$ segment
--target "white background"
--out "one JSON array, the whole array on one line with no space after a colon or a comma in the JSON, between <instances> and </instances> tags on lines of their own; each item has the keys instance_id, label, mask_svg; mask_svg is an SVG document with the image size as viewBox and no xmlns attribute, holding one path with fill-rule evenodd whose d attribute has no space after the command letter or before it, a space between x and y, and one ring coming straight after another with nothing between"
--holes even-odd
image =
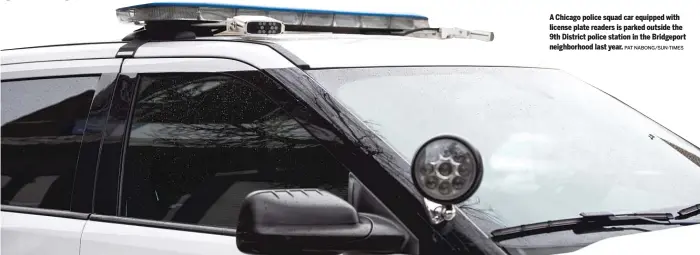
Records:
<instances>
[{"instance_id":1,"label":"white background","mask_svg":"<svg viewBox=\"0 0 700 255\"><path fill-rule=\"evenodd\" d=\"M579 1L561 0L445 0L417 1L361 0L349 1L327 0L229 0L230 3L276 5L286 7L302 7L322 9L343 9L359 11L382 11L419 13L430 17L432 26L455 26L463 28L493 31L496 35L493 45L518 53L497 56L507 62L509 58L529 58L545 65L564 69L619 98L694 143L700 146L700 82L697 77L700 72L697 62L700 56L700 4L695 0L636 0L583 0ZM0 48L7 48L46 44L100 40L118 40L137 27L118 23L114 11L118 7L150 2L145 0L0 0ZM574 15L642 15L679 14L682 20L674 22L683 25L688 40L680 43L684 45L684 51L626 51L622 52L572 51L549 51L549 17L551 13ZM633 44L662 44L657 41L633 42Z\"/></svg>"}]
</instances>

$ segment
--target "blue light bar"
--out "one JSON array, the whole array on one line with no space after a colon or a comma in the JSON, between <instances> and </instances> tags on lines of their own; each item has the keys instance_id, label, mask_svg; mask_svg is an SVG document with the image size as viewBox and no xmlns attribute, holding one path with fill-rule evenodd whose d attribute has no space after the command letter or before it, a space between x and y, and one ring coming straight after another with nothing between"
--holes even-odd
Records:
<instances>
[{"instance_id":1,"label":"blue light bar","mask_svg":"<svg viewBox=\"0 0 700 255\"><path fill-rule=\"evenodd\" d=\"M120 8L116 10L118 18L123 22L136 23L155 21L168 21L221 22L239 15L245 15L266 16L280 21L289 26L314 27L359 28L380 29L405 30L429 27L428 18L422 15L394 13L353 12L333 10L289 8L230 4L210 3L164 2L156 2Z\"/></svg>"}]
</instances>

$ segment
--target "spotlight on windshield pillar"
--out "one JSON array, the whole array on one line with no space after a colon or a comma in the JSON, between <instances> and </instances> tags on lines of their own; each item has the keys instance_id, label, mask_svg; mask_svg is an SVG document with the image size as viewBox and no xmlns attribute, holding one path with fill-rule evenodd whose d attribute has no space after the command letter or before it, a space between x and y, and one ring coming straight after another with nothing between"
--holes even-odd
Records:
<instances>
[{"instance_id":1,"label":"spotlight on windshield pillar","mask_svg":"<svg viewBox=\"0 0 700 255\"><path fill-rule=\"evenodd\" d=\"M449 206L463 202L473 195L480 185L483 174L483 167L481 158L479 152L463 139L455 136L447 135L441 135L430 140L421 146L414 157L411 167L413 181L419 192L427 199L436 203Z\"/></svg>"}]
</instances>

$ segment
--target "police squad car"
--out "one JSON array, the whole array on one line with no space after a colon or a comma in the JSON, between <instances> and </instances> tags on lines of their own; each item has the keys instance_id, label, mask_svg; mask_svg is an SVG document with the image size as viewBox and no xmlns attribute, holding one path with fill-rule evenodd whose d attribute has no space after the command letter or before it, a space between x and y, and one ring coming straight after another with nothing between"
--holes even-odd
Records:
<instances>
[{"instance_id":1,"label":"police squad car","mask_svg":"<svg viewBox=\"0 0 700 255\"><path fill-rule=\"evenodd\" d=\"M2 50L2 253L71 255L124 254L532 254L631 254L642 251L668 252L680 247L691 249L689 238L698 237L697 216L700 209L700 149L610 96L560 70L529 65L506 65L496 60L488 42L494 38L491 32L429 27L428 18L419 15L311 10L216 4L154 3L117 9L119 20L144 26L119 41Z\"/></svg>"}]
</instances>

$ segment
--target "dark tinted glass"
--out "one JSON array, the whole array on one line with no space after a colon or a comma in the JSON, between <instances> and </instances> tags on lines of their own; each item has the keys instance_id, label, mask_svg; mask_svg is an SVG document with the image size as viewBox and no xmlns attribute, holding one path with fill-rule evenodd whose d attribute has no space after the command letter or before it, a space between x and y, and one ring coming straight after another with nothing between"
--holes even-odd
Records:
<instances>
[{"instance_id":1,"label":"dark tinted glass","mask_svg":"<svg viewBox=\"0 0 700 255\"><path fill-rule=\"evenodd\" d=\"M348 172L304 129L267 98L253 87L231 76L212 74L160 74L142 76L126 155L123 214L130 217L203 225L231 227L235 228L240 204L246 195L256 190L275 188L322 188L346 198Z\"/></svg>"},{"instance_id":2,"label":"dark tinted glass","mask_svg":"<svg viewBox=\"0 0 700 255\"><path fill-rule=\"evenodd\" d=\"M2 82L2 164L2 204L53 209L69 209L74 173L87 117L99 77L73 77Z\"/></svg>"}]
</instances>

